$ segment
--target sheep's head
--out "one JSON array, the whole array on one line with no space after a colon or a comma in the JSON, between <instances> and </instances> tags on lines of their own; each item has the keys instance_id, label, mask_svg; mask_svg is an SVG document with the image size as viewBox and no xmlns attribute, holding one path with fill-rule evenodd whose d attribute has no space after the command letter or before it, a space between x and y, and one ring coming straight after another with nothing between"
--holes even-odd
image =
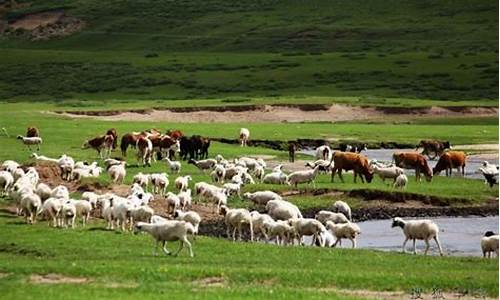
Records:
<instances>
[{"instance_id":1,"label":"sheep's head","mask_svg":"<svg viewBox=\"0 0 500 300\"><path fill-rule=\"evenodd\" d=\"M179 216L179 210L175 210L172 216L174 217L172 218L178 218Z\"/></svg>"},{"instance_id":2,"label":"sheep's head","mask_svg":"<svg viewBox=\"0 0 500 300\"><path fill-rule=\"evenodd\" d=\"M227 214L228 210L227 206L223 205L221 205L219 209L219 214L225 216Z\"/></svg>"},{"instance_id":3,"label":"sheep's head","mask_svg":"<svg viewBox=\"0 0 500 300\"><path fill-rule=\"evenodd\" d=\"M146 223L142 222L138 222L134 227L134 234L137 234L141 232L142 230L142 226Z\"/></svg>"},{"instance_id":4,"label":"sheep's head","mask_svg":"<svg viewBox=\"0 0 500 300\"><path fill-rule=\"evenodd\" d=\"M398 217L393 218L392 227L399 227L404 228L405 224L405 223L402 218Z\"/></svg>"},{"instance_id":5,"label":"sheep's head","mask_svg":"<svg viewBox=\"0 0 500 300\"><path fill-rule=\"evenodd\" d=\"M494 235L496 234L492 231L487 231L484 235L484 237L489 237Z\"/></svg>"}]
</instances>

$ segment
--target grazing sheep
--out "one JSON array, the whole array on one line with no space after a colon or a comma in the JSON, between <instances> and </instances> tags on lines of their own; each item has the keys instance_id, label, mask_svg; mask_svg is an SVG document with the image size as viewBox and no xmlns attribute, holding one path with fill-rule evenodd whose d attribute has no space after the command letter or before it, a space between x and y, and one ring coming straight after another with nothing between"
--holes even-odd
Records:
<instances>
[{"instance_id":1,"label":"grazing sheep","mask_svg":"<svg viewBox=\"0 0 500 300\"><path fill-rule=\"evenodd\" d=\"M166 194L165 201L167 205L167 212L172 213L180 206L180 201L179 197L175 194L171 192L169 192Z\"/></svg>"},{"instance_id":2,"label":"grazing sheep","mask_svg":"<svg viewBox=\"0 0 500 300\"><path fill-rule=\"evenodd\" d=\"M259 164L259 165L256 166L253 171L253 175L257 178L259 182L262 182L265 175L265 172L264 167Z\"/></svg>"},{"instance_id":3,"label":"grazing sheep","mask_svg":"<svg viewBox=\"0 0 500 300\"><path fill-rule=\"evenodd\" d=\"M499 255L499 235L498 235L491 231L487 231L484 235L484 236L481 240L481 246L483 254L483 257L486 258L486 257L491 258L491 253L495 251L497 258Z\"/></svg>"},{"instance_id":4,"label":"grazing sheep","mask_svg":"<svg viewBox=\"0 0 500 300\"><path fill-rule=\"evenodd\" d=\"M60 199L67 200L69 199L69 191L67 187L63 185L58 185L60 186L57 186L53 189L52 190L51 197Z\"/></svg>"},{"instance_id":5,"label":"grazing sheep","mask_svg":"<svg viewBox=\"0 0 500 300\"><path fill-rule=\"evenodd\" d=\"M193 178L189 175L185 175L187 176L179 176L179 177L175 179L175 187L181 191L185 191L188 189L189 185L189 181L193 180L191 179Z\"/></svg>"},{"instance_id":6,"label":"grazing sheep","mask_svg":"<svg viewBox=\"0 0 500 300\"><path fill-rule=\"evenodd\" d=\"M167 256L171 254L166 248L166 243L170 241L180 241L180 246L176 252L172 255L177 256L184 246L185 243L188 248L190 256L193 257L194 256L191 244L187 238L187 234L194 234L194 229L193 225L188 222L183 221L171 220L167 220L167 221L160 223L151 224L140 222L135 225L135 234L141 231L146 232L152 236L155 239L156 243L154 250L153 255L157 256L157 249L159 244L162 243L162 249Z\"/></svg>"},{"instance_id":7,"label":"grazing sheep","mask_svg":"<svg viewBox=\"0 0 500 300\"><path fill-rule=\"evenodd\" d=\"M106 171L110 167L114 165L118 165L122 163L122 160L115 159L111 158L108 158L104 160L104 164L106 168Z\"/></svg>"},{"instance_id":8,"label":"grazing sheep","mask_svg":"<svg viewBox=\"0 0 500 300\"><path fill-rule=\"evenodd\" d=\"M275 199L282 200L281 196L274 192L270 191L256 191L258 192L250 193L248 192L243 194L243 199L252 201L254 204L259 205L263 205L267 204L268 201L273 200L277 200Z\"/></svg>"},{"instance_id":9,"label":"grazing sheep","mask_svg":"<svg viewBox=\"0 0 500 300\"><path fill-rule=\"evenodd\" d=\"M173 173L179 173L181 169L181 163L178 161L173 161L168 158L168 157L163 158L163 160L166 161L166 162L172 174Z\"/></svg>"},{"instance_id":10,"label":"grazing sheep","mask_svg":"<svg viewBox=\"0 0 500 300\"><path fill-rule=\"evenodd\" d=\"M321 233L327 230L325 228L319 221L315 219L305 218L293 218L288 220L289 225L293 227L295 231L296 235L299 239L302 245L303 243L303 236L308 235L313 235L311 246L315 244L316 240L320 240L320 244L323 248L324 243L321 239Z\"/></svg>"},{"instance_id":11,"label":"grazing sheep","mask_svg":"<svg viewBox=\"0 0 500 300\"><path fill-rule=\"evenodd\" d=\"M178 195L177 195L180 201L180 207L182 210L186 210L186 209L191 207L192 206L192 202L191 189L187 189L187 190L179 192Z\"/></svg>"},{"instance_id":12,"label":"grazing sheep","mask_svg":"<svg viewBox=\"0 0 500 300\"><path fill-rule=\"evenodd\" d=\"M296 188L299 183L312 183L314 187L315 185L315 179L318 174L319 170L319 166L317 166L312 170L308 170L292 172L292 173L288 175L287 179L287 183L288 185L292 185Z\"/></svg>"},{"instance_id":13,"label":"grazing sheep","mask_svg":"<svg viewBox=\"0 0 500 300\"><path fill-rule=\"evenodd\" d=\"M237 162L242 166L248 168L248 170L252 171L259 166L263 167L262 166L257 159L252 158L248 157L242 157L237 160ZM265 163L261 160L261 163Z\"/></svg>"},{"instance_id":14,"label":"grazing sheep","mask_svg":"<svg viewBox=\"0 0 500 300\"><path fill-rule=\"evenodd\" d=\"M78 181L84 178L99 177L101 172L102 172L102 168L95 166L97 167L85 168L76 168L72 171L71 175L71 179L73 180L77 180Z\"/></svg>"},{"instance_id":15,"label":"grazing sheep","mask_svg":"<svg viewBox=\"0 0 500 300\"><path fill-rule=\"evenodd\" d=\"M43 183L39 183L36 188L35 191L36 194L41 198L42 202L46 200L51 197L52 193L52 189L47 185Z\"/></svg>"},{"instance_id":16,"label":"grazing sheep","mask_svg":"<svg viewBox=\"0 0 500 300\"><path fill-rule=\"evenodd\" d=\"M242 147L248 146L247 145L250 135L250 131L246 128L241 128L240 131L239 136L239 138L241 146Z\"/></svg>"},{"instance_id":17,"label":"grazing sheep","mask_svg":"<svg viewBox=\"0 0 500 300\"><path fill-rule=\"evenodd\" d=\"M137 184L141 187L146 191L149 184L149 175L145 174L142 173L142 172L138 172L133 178L133 183Z\"/></svg>"},{"instance_id":18,"label":"grazing sheep","mask_svg":"<svg viewBox=\"0 0 500 300\"><path fill-rule=\"evenodd\" d=\"M496 184L498 184L499 167L486 161L484 161L481 168L478 169L478 172L482 173L485 179L485 184L489 184L490 188L491 188Z\"/></svg>"},{"instance_id":19,"label":"grazing sheep","mask_svg":"<svg viewBox=\"0 0 500 300\"><path fill-rule=\"evenodd\" d=\"M406 175L404 174L400 174L395 180L393 187L396 188L405 189L408 183L408 179Z\"/></svg>"},{"instance_id":20,"label":"grazing sheep","mask_svg":"<svg viewBox=\"0 0 500 300\"><path fill-rule=\"evenodd\" d=\"M155 194L164 195L169 184L168 175L169 174L163 173L155 173L150 175L150 180L152 184L153 193Z\"/></svg>"},{"instance_id":21,"label":"grazing sheep","mask_svg":"<svg viewBox=\"0 0 500 300\"><path fill-rule=\"evenodd\" d=\"M346 216L342 213L337 213L329 211L321 210L315 215L315 219L326 225L326 222L330 221L334 223L348 223L349 221Z\"/></svg>"},{"instance_id":22,"label":"grazing sheep","mask_svg":"<svg viewBox=\"0 0 500 300\"><path fill-rule=\"evenodd\" d=\"M388 167L381 167L375 164L372 167L374 174L378 174L381 179L385 184L385 179L388 178L393 179L395 183L395 181L398 176L404 174L404 170L402 168L394 166Z\"/></svg>"},{"instance_id":23,"label":"grazing sheep","mask_svg":"<svg viewBox=\"0 0 500 300\"><path fill-rule=\"evenodd\" d=\"M296 234L294 229L287 221L279 220L275 221L271 219L271 220L264 222L262 226L267 234L268 238L267 241L274 239L277 245L286 245L291 242L293 245L293 241Z\"/></svg>"},{"instance_id":24,"label":"grazing sheep","mask_svg":"<svg viewBox=\"0 0 500 300\"><path fill-rule=\"evenodd\" d=\"M191 159L188 162L188 164L192 164L194 165L203 172L203 171L211 169L213 169L217 163L218 162L214 159L197 160Z\"/></svg>"},{"instance_id":25,"label":"grazing sheep","mask_svg":"<svg viewBox=\"0 0 500 300\"><path fill-rule=\"evenodd\" d=\"M350 222L352 220L351 215L351 209L349 205L345 202L339 200L334 203L334 207L336 212L344 214Z\"/></svg>"},{"instance_id":26,"label":"grazing sheep","mask_svg":"<svg viewBox=\"0 0 500 300\"><path fill-rule=\"evenodd\" d=\"M236 195L240 198L241 198L241 188L242 184L241 182L239 183L226 183L223 185L223 189L225 189L227 195L229 196Z\"/></svg>"},{"instance_id":27,"label":"grazing sheep","mask_svg":"<svg viewBox=\"0 0 500 300\"><path fill-rule=\"evenodd\" d=\"M281 164L277 165L272 169L272 171L273 173L278 172L283 172L283 165Z\"/></svg>"},{"instance_id":28,"label":"grazing sheep","mask_svg":"<svg viewBox=\"0 0 500 300\"><path fill-rule=\"evenodd\" d=\"M26 222L26 223L31 224L35 223L38 215L41 212L42 208L42 202L40 198L37 194L33 193L27 193L22 196L20 202L21 206L21 210L24 214Z\"/></svg>"},{"instance_id":29,"label":"grazing sheep","mask_svg":"<svg viewBox=\"0 0 500 300\"><path fill-rule=\"evenodd\" d=\"M85 227L90 217L90 213L92 209L92 205L89 201L85 200L78 200L71 199L69 200L65 201L70 203L75 206L76 212L75 217L81 217L82 219L82 223L83 227Z\"/></svg>"},{"instance_id":30,"label":"grazing sheep","mask_svg":"<svg viewBox=\"0 0 500 300\"><path fill-rule=\"evenodd\" d=\"M196 235L198 234L198 230L200 222L201 222L201 218L199 214L193 211L190 211L184 212L180 210L175 210L173 216L175 219L184 221L188 222L192 224L194 228L194 230L193 234Z\"/></svg>"},{"instance_id":31,"label":"grazing sheep","mask_svg":"<svg viewBox=\"0 0 500 300\"><path fill-rule=\"evenodd\" d=\"M40 149L40 145L41 145L43 141L41 137L24 137L20 135L18 135L17 138L18 139L22 140L23 144L25 144L29 150L30 151L32 151L31 147L32 145L36 145L37 147L37 151L41 150Z\"/></svg>"},{"instance_id":32,"label":"grazing sheep","mask_svg":"<svg viewBox=\"0 0 500 300\"><path fill-rule=\"evenodd\" d=\"M211 177L213 182L216 183L224 183L225 173L226 170L225 169L222 165L217 164L214 168L214 169L210 174Z\"/></svg>"},{"instance_id":33,"label":"grazing sheep","mask_svg":"<svg viewBox=\"0 0 500 300\"><path fill-rule=\"evenodd\" d=\"M68 201L67 201L62 204L61 210L59 214L60 222L60 224L67 228L68 228L69 225L73 229L75 225L75 220L77 212L76 207L72 202Z\"/></svg>"},{"instance_id":34,"label":"grazing sheep","mask_svg":"<svg viewBox=\"0 0 500 300\"><path fill-rule=\"evenodd\" d=\"M232 239L234 241L236 240L235 235L237 229L238 231L240 241L242 238L242 232L241 228L243 224L249 224L250 232L250 240L253 241L254 236L253 231L253 227L252 218L249 211L246 209L241 208L237 209L229 209L226 205L221 205L220 210L219 208L219 213L224 216L226 226L228 239L230 236L230 229L233 228Z\"/></svg>"},{"instance_id":35,"label":"grazing sheep","mask_svg":"<svg viewBox=\"0 0 500 300\"><path fill-rule=\"evenodd\" d=\"M285 184L287 179L287 175L280 171L278 172L274 172L274 171L271 173L269 173L264 176L262 182L268 184Z\"/></svg>"},{"instance_id":36,"label":"grazing sheep","mask_svg":"<svg viewBox=\"0 0 500 300\"><path fill-rule=\"evenodd\" d=\"M112 166L108 169L108 173L113 183L117 183L122 184L124 179L126 175L126 169L125 167L126 163L127 162L123 161L118 165L114 165Z\"/></svg>"},{"instance_id":37,"label":"grazing sheep","mask_svg":"<svg viewBox=\"0 0 500 300\"><path fill-rule=\"evenodd\" d=\"M43 203L42 208L42 212L48 220L50 226L51 222L50 222L52 219L52 226L54 227L61 226L63 225L59 223L59 215L61 211L62 207L62 200L58 198L53 198L53 197L48 199Z\"/></svg>"},{"instance_id":38,"label":"grazing sheep","mask_svg":"<svg viewBox=\"0 0 500 300\"><path fill-rule=\"evenodd\" d=\"M157 215L153 215L151 218L151 222L149 223L156 224L165 223L170 220L163 217Z\"/></svg>"},{"instance_id":39,"label":"grazing sheep","mask_svg":"<svg viewBox=\"0 0 500 300\"><path fill-rule=\"evenodd\" d=\"M413 251L416 255L416 239L424 240L426 244L426 248L424 254L425 256L430 248L429 240L434 239L438 247L440 255L443 256L442 248L441 247L438 236L439 228L433 221L429 220L415 220L405 221L401 218L397 217L393 219L392 227L401 227L405 235L405 240L402 246L402 251L404 254L406 250L405 248L406 244L409 239L413 239Z\"/></svg>"},{"instance_id":40,"label":"grazing sheep","mask_svg":"<svg viewBox=\"0 0 500 300\"><path fill-rule=\"evenodd\" d=\"M10 172L6 171L0 171L0 196L2 196L7 192L10 190L11 186L13 186L14 182L14 178Z\"/></svg>"},{"instance_id":41,"label":"grazing sheep","mask_svg":"<svg viewBox=\"0 0 500 300\"><path fill-rule=\"evenodd\" d=\"M302 218L302 215L300 211L297 206L287 201L283 200L269 200L266 205L266 211L273 219L278 220L286 220L294 218Z\"/></svg>"},{"instance_id":42,"label":"grazing sheep","mask_svg":"<svg viewBox=\"0 0 500 300\"><path fill-rule=\"evenodd\" d=\"M262 214L257 211L251 211L250 214L252 218L252 221L254 233L257 240L259 240L258 237L262 237L266 240L268 240L268 237L266 233L266 229L264 225L265 222L272 223L275 221L267 214Z\"/></svg>"},{"instance_id":43,"label":"grazing sheep","mask_svg":"<svg viewBox=\"0 0 500 300\"><path fill-rule=\"evenodd\" d=\"M305 166L310 168L313 169L316 167L319 167L319 171L325 173L329 173L332 169L332 161L321 160L317 160L313 163L309 162L306 162Z\"/></svg>"},{"instance_id":44,"label":"grazing sheep","mask_svg":"<svg viewBox=\"0 0 500 300\"><path fill-rule=\"evenodd\" d=\"M347 239L351 240L352 244L352 248L356 248L356 238L361 232L359 226L355 224L350 222L341 224L336 224L331 221L327 221L326 228L332 233L336 240L333 246L334 248L337 244L341 245L341 239Z\"/></svg>"},{"instance_id":45,"label":"grazing sheep","mask_svg":"<svg viewBox=\"0 0 500 300\"><path fill-rule=\"evenodd\" d=\"M150 207L146 205L139 205L141 206L133 207L130 211L130 213L132 221L131 223L144 222L150 223L151 220L154 215L154 210Z\"/></svg>"}]
</instances>

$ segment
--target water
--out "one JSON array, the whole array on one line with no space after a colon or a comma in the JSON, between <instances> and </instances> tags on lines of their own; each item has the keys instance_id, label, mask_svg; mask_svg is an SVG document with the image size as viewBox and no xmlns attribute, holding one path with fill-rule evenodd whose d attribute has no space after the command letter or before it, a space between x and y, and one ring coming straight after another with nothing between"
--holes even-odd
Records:
<instances>
[{"instance_id":1,"label":"water","mask_svg":"<svg viewBox=\"0 0 500 300\"><path fill-rule=\"evenodd\" d=\"M476 172L485 160L490 163L498 165L498 159L483 159L475 157L468 157L465 170L466 172L465 177L472 179L483 179L482 174ZM410 152L416 149L374 149L372 150L363 151L362 154L368 157L370 160L375 159L379 161L386 162L392 161L392 156L394 152L406 152L406 151ZM315 150L305 150L300 152L304 154L314 156L315 154ZM429 165L432 169L436 165L437 159L435 160L428 160ZM454 168L451 176L461 176ZM406 174L414 175L414 170L405 170ZM443 171L438 175L445 176L445 171Z\"/></svg>"}]
</instances>

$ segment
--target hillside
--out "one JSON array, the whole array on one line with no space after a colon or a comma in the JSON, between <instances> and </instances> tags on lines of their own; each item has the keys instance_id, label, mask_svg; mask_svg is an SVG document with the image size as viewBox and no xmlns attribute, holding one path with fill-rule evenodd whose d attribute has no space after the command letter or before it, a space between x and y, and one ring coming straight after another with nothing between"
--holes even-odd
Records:
<instances>
[{"instance_id":1,"label":"hillside","mask_svg":"<svg viewBox=\"0 0 500 300\"><path fill-rule=\"evenodd\" d=\"M227 96L357 96L419 98L453 100L497 99L498 86L498 3L493 1L290 1L197 1L134 1L130 0L100 1L67 0L63 1L17 1L16 7L3 9L0 44L0 72L5 75L0 78L0 99L142 99L205 98ZM56 18L52 24L42 23L49 18ZM33 28L33 23L40 22L41 27Z\"/></svg>"}]
</instances>

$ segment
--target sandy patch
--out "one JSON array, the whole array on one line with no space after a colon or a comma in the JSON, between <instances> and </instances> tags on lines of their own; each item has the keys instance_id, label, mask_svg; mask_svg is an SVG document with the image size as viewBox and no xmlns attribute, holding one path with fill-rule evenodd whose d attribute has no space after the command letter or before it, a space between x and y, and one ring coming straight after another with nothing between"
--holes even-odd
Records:
<instances>
[{"instance_id":1,"label":"sandy patch","mask_svg":"<svg viewBox=\"0 0 500 300\"><path fill-rule=\"evenodd\" d=\"M38 274L34 274L30 275L29 280L31 283L40 284L82 284L91 282L92 280L89 279L84 277L71 277L60 274L49 273L49 274L40 275Z\"/></svg>"},{"instance_id":2,"label":"sandy patch","mask_svg":"<svg viewBox=\"0 0 500 300\"><path fill-rule=\"evenodd\" d=\"M22 29L31 31L38 27L42 26L41 27L58 22L64 15L64 11L47 11L49 12L44 12L33 14L27 15L17 20L10 24L10 27L17 29Z\"/></svg>"},{"instance_id":3,"label":"sandy patch","mask_svg":"<svg viewBox=\"0 0 500 300\"><path fill-rule=\"evenodd\" d=\"M222 277L215 276L213 277L208 277L195 280L192 283L195 285L203 287L222 287L226 286L226 280Z\"/></svg>"},{"instance_id":4,"label":"sandy patch","mask_svg":"<svg viewBox=\"0 0 500 300\"><path fill-rule=\"evenodd\" d=\"M10 276L12 273L8 273L0 272L0 279Z\"/></svg>"},{"instance_id":5,"label":"sandy patch","mask_svg":"<svg viewBox=\"0 0 500 300\"><path fill-rule=\"evenodd\" d=\"M226 123L245 122L249 123L258 122L269 122L273 123L288 122L305 122L309 121L320 122L333 122L355 120L380 119L389 115L393 118L402 117L406 117L410 114L413 116L462 116L466 115L475 116L491 116L498 115L498 108L469 108L461 110L455 110L439 107L435 107L428 109L416 109L412 110L369 107L353 106L334 104L324 109L309 110L302 108L292 106L270 105L258 106L248 110L240 111L223 111L203 110L189 111L189 109L172 111L170 110L149 110L114 112L103 112L96 115L94 111L92 116L81 114L73 114L65 111L59 114L72 117L89 117L102 120L115 121L165 121L183 123Z\"/></svg>"},{"instance_id":6,"label":"sandy patch","mask_svg":"<svg viewBox=\"0 0 500 300\"><path fill-rule=\"evenodd\" d=\"M463 150L485 150L498 151L499 149L499 144L474 144L470 145L454 145L453 148Z\"/></svg>"},{"instance_id":7,"label":"sandy patch","mask_svg":"<svg viewBox=\"0 0 500 300\"><path fill-rule=\"evenodd\" d=\"M109 282L111 283L107 283L103 284L103 287L110 288L135 288L139 287L139 284L135 282Z\"/></svg>"}]
</instances>

